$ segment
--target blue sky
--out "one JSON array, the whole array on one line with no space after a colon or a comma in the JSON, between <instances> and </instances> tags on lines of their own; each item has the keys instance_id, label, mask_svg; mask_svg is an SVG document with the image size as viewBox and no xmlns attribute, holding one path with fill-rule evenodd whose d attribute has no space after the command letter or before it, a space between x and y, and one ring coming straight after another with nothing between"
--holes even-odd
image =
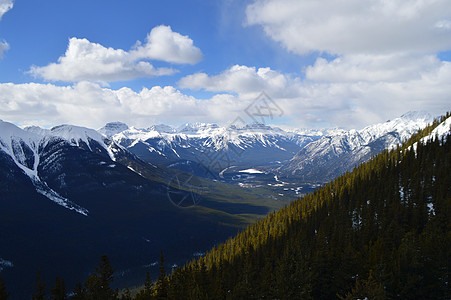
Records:
<instances>
[{"instance_id":1,"label":"blue sky","mask_svg":"<svg viewBox=\"0 0 451 300\"><path fill-rule=\"evenodd\" d=\"M283 116L266 121L274 124L295 127L330 127L357 128L396 117L410 110L424 110L438 116L451 109L451 3L446 0L429 1L407 0L384 1L380 0L350 1L326 0L320 3L303 0L261 0L249 1L227 0L207 1L145 0L115 1L0 0L0 119L22 125L35 124L46 127L67 123L97 128L110 121L120 121L143 128L155 123L214 122L226 125L241 115L261 92L265 91L283 111Z\"/></svg>"}]
</instances>

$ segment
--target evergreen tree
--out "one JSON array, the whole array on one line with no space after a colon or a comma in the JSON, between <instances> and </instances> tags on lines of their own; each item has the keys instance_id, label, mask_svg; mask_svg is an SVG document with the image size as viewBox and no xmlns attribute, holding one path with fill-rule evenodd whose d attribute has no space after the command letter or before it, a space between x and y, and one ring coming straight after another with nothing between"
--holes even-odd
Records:
<instances>
[{"instance_id":1,"label":"evergreen tree","mask_svg":"<svg viewBox=\"0 0 451 300\"><path fill-rule=\"evenodd\" d=\"M47 293L45 287L46 289L46 283L43 282L41 278L41 271L38 271L35 284L34 291L32 294L32 299L35 300L44 300Z\"/></svg>"},{"instance_id":2,"label":"evergreen tree","mask_svg":"<svg viewBox=\"0 0 451 300\"><path fill-rule=\"evenodd\" d=\"M146 274L146 280L144 285L144 289L140 290L135 297L135 300L148 300L152 299L152 295L154 294L153 283L150 277L150 273L148 271Z\"/></svg>"},{"instance_id":3,"label":"evergreen tree","mask_svg":"<svg viewBox=\"0 0 451 300\"><path fill-rule=\"evenodd\" d=\"M158 279L156 283L155 292L157 298L163 299L167 298L168 293L168 287L167 278L165 270L164 259L163 251L161 249L160 258L160 265L159 270L160 270Z\"/></svg>"},{"instance_id":4,"label":"evergreen tree","mask_svg":"<svg viewBox=\"0 0 451 300\"><path fill-rule=\"evenodd\" d=\"M66 299L66 290L65 283L64 279L60 279L59 277L56 277L55 281L55 285L53 289L52 287L51 294L51 299L54 300L62 300Z\"/></svg>"},{"instance_id":5,"label":"evergreen tree","mask_svg":"<svg viewBox=\"0 0 451 300\"><path fill-rule=\"evenodd\" d=\"M2 276L0 276L0 300L5 300L10 296L10 292L7 291L6 285Z\"/></svg>"},{"instance_id":6,"label":"evergreen tree","mask_svg":"<svg viewBox=\"0 0 451 300\"><path fill-rule=\"evenodd\" d=\"M88 277L85 283L86 295L88 299L105 300L117 299L118 292L117 290L113 290L110 286L114 279L114 271L106 254L100 257L100 261L98 265L95 269L95 273L88 276Z\"/></svg>"}]
</instances>

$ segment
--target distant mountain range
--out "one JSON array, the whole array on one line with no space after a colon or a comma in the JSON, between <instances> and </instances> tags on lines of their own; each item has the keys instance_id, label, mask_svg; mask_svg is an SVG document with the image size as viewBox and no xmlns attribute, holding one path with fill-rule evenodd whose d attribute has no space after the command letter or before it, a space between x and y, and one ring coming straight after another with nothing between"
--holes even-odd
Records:
<instances>
[{"instance_id":1,"label":"distant mountain range","mask_svg":"<svg viewBox=\"0 0 451 300\"><path fill-rule=\"evenodd\" d=\"M312 181L328 181L338 176L347 171L351 171L353 167L368 160L373 156L385 149L392 149L406 140L420 129L425 127L432 121L432 117L428 113L414 112L410 112L396 119L382 123L368 126L360 130L354 130L338 132L332 135L324 136L302 148L291 160L279 168L278 172L285 177L292 176L303 180Z\"/></svg>"},{"instance_id":2,"label":"distant mountain range","mask_svg":"<svg viewBox=\"0 0 451 300\"><path fill-rule=\"evenodd\" d=\"M138 129L119 122L109 123L98 131L144 160L186 170L186 164L190 165L191 171L202 176L202 166L209 171L204 174L217 176L220 172L232 166L251 168L260 168L267 172L272 172L283 178L295 178L306 182L315 181L325 182L351 169L357 164L366 161L372 156L386 149L392 148L408 138L419 129L425 127L433 118L425 112L409 112L398 118L388 122L368 126L360 130L348 130L332 129L320 131L316 130L300 130L286 131L279 128L260 124L251 124L241 127L221 127L215 124L198 123L194 124L186 124L177 128L162 124L143 129Z\"/></svg>"}]
</instances>

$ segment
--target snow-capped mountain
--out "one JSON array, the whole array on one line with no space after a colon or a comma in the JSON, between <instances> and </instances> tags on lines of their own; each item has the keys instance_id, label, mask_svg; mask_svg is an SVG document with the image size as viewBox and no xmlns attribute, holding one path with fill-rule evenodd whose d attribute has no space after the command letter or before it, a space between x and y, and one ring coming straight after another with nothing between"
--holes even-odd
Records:
<instances>
[{"instance_id":1,"label":"snow-capped mountain","mask_svg":"<svg viewBox=\"0 0 451 300\"><path fill-rule=\"evenodd\" d=\"M356 165L368 160L374 155L385 149L391 149L405 140L432 121L432 117L429 114L421 112L410 112L398 118L386 122L368 126L360 130L353 130L338 132L333 135L325 136L309 144L302 149L287 163L278 169L279 174L286 177L293 176L304 180L327 181L354 167Z\"/></svg>"},{"instance_id":2,"label":"snow-capped mountain","mask_svg":"<svg viewBox=\"0 0 451 300\"><path fill-rule=\"evenodd\" d=\"M116 123L109 123L99 131L112 138L114 142L126 148L142 159L150 162L163 164L173 167L184 165L188 163L201 165L213 172L218 172L232 165L254 166L259 165L267 166L276 164L282 161L291 159L300 149L309 143L320 138L317 131L289 132L282 129L261 124L249 124L242 127L233 126L221 127L216 124L199 123L187 124L174 128L167 125L157 125L144 129L140 129L121 125L122 132L116 132L119 127Z\"/></svg>"},{"instance_id":3,"label":"snow-capped mountain","mask_svg":"<svg viewBox=\"0 0 451 300\"><path fill-rule=\"evenodd\" d=\"M429 114L422 112L409 112L398 118L387 122L368 126L360 130L327 129L321 130L286 130L261 124L248 124L242 127L233 126L225 127L205 123L185 124L176 128L165 125L156 125L143 130L116 123L109 123L100 130L117 143L144 160L201 174L216 174L230 166L253 167L257 166L266 170L277 169L278 174L285 177L294 176L308 181L329 180L347 170L351 169L354 165L369 159L373 155L383 150L395 146L408 138L420 128L425 127L432 119Z\"/></svg>"},{"instance_id":4,"label":"snow-capped mountain","mask_svg":"<svg viewBox=\"0 0 451 300\"><path fill-rule=\"evenodd\" d=\"M88 210L75 203L48 185L47 179L52 173L61 171L60 176L64 176L62 160L68 159L64 156L65 151L72 150L72 156L77 151L81 153L87 151L101 155L112 162L116 160L115 154L120 148L95 130L71 125L63 125L55 127L49 130L33 126L22 129L8 122L0 121L0 152L2 152L2 162L10 161L26 175L34 186L37 192L56 203L66 208L77 212L84 215L88 215ZM87 162L81 161L80 165L86 165Z\"/></svg>"}]
</instances>

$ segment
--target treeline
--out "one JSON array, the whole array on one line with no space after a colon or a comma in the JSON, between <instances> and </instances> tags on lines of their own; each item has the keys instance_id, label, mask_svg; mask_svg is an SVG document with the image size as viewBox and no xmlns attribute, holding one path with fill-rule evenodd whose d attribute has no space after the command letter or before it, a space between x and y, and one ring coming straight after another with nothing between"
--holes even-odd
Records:
<instances>
[{"instance_id":1,"label":"treeline","mask_svg":"<svg viewBox=\"0 0 451 300\"><path fill-rule=\"evenodd\" d=\"M162 251L160 261L160 276L156 282L152 281L149 273L147 273L146 280L144 287L132 297L131 292L128 288L121 290L112 288L115 270L112 266L107 255L102 255L98 264L93 271L88 277L83 284L80 282L76 284L75 288L71 291L66 290L65 280L56 276L54 287L48 287L47 283L43 282L40 270L38 272L30 299L35 300L44 300L48 299L55 300L64 300L68 299L77 300L130 300L134 299L138 300L153 299L167 289L167 276L165 270L163 253ZM0 277L0 300L5 300L9 298L10 294L7 290L6 286L2 277Z\"/></svg>"},{"instance_id":2,"label":"treeline","mask_svg":"<svg viewBox=\"0 0 451 300\"><path fill-rule=\"evenodd\" d=\"M430 134L436 126L450 116L449 113L392 151L385 151L312 193L269 215L225 242L212 249L203 257L196 259L166 275L163 254L160 263L160 274L157 282L152 282L148 274L144 287L133 297L128 289L120 292L111 288L114 272L106 256L102 257L94 273L87 278L84 284L79 283L71 295L71 299L283 299L392 299L451 299L449 283L451 259L451 232L449 222L451 215L451 140L449 136L417 144L422 137ZM0 299L5 299L6 290L0 279ZM51 299L64 299L52 292ZM59 287L64 286L64 281L59 280ZM40 285L37 279L36 292Z\"/></svg>"}]
</instances>

